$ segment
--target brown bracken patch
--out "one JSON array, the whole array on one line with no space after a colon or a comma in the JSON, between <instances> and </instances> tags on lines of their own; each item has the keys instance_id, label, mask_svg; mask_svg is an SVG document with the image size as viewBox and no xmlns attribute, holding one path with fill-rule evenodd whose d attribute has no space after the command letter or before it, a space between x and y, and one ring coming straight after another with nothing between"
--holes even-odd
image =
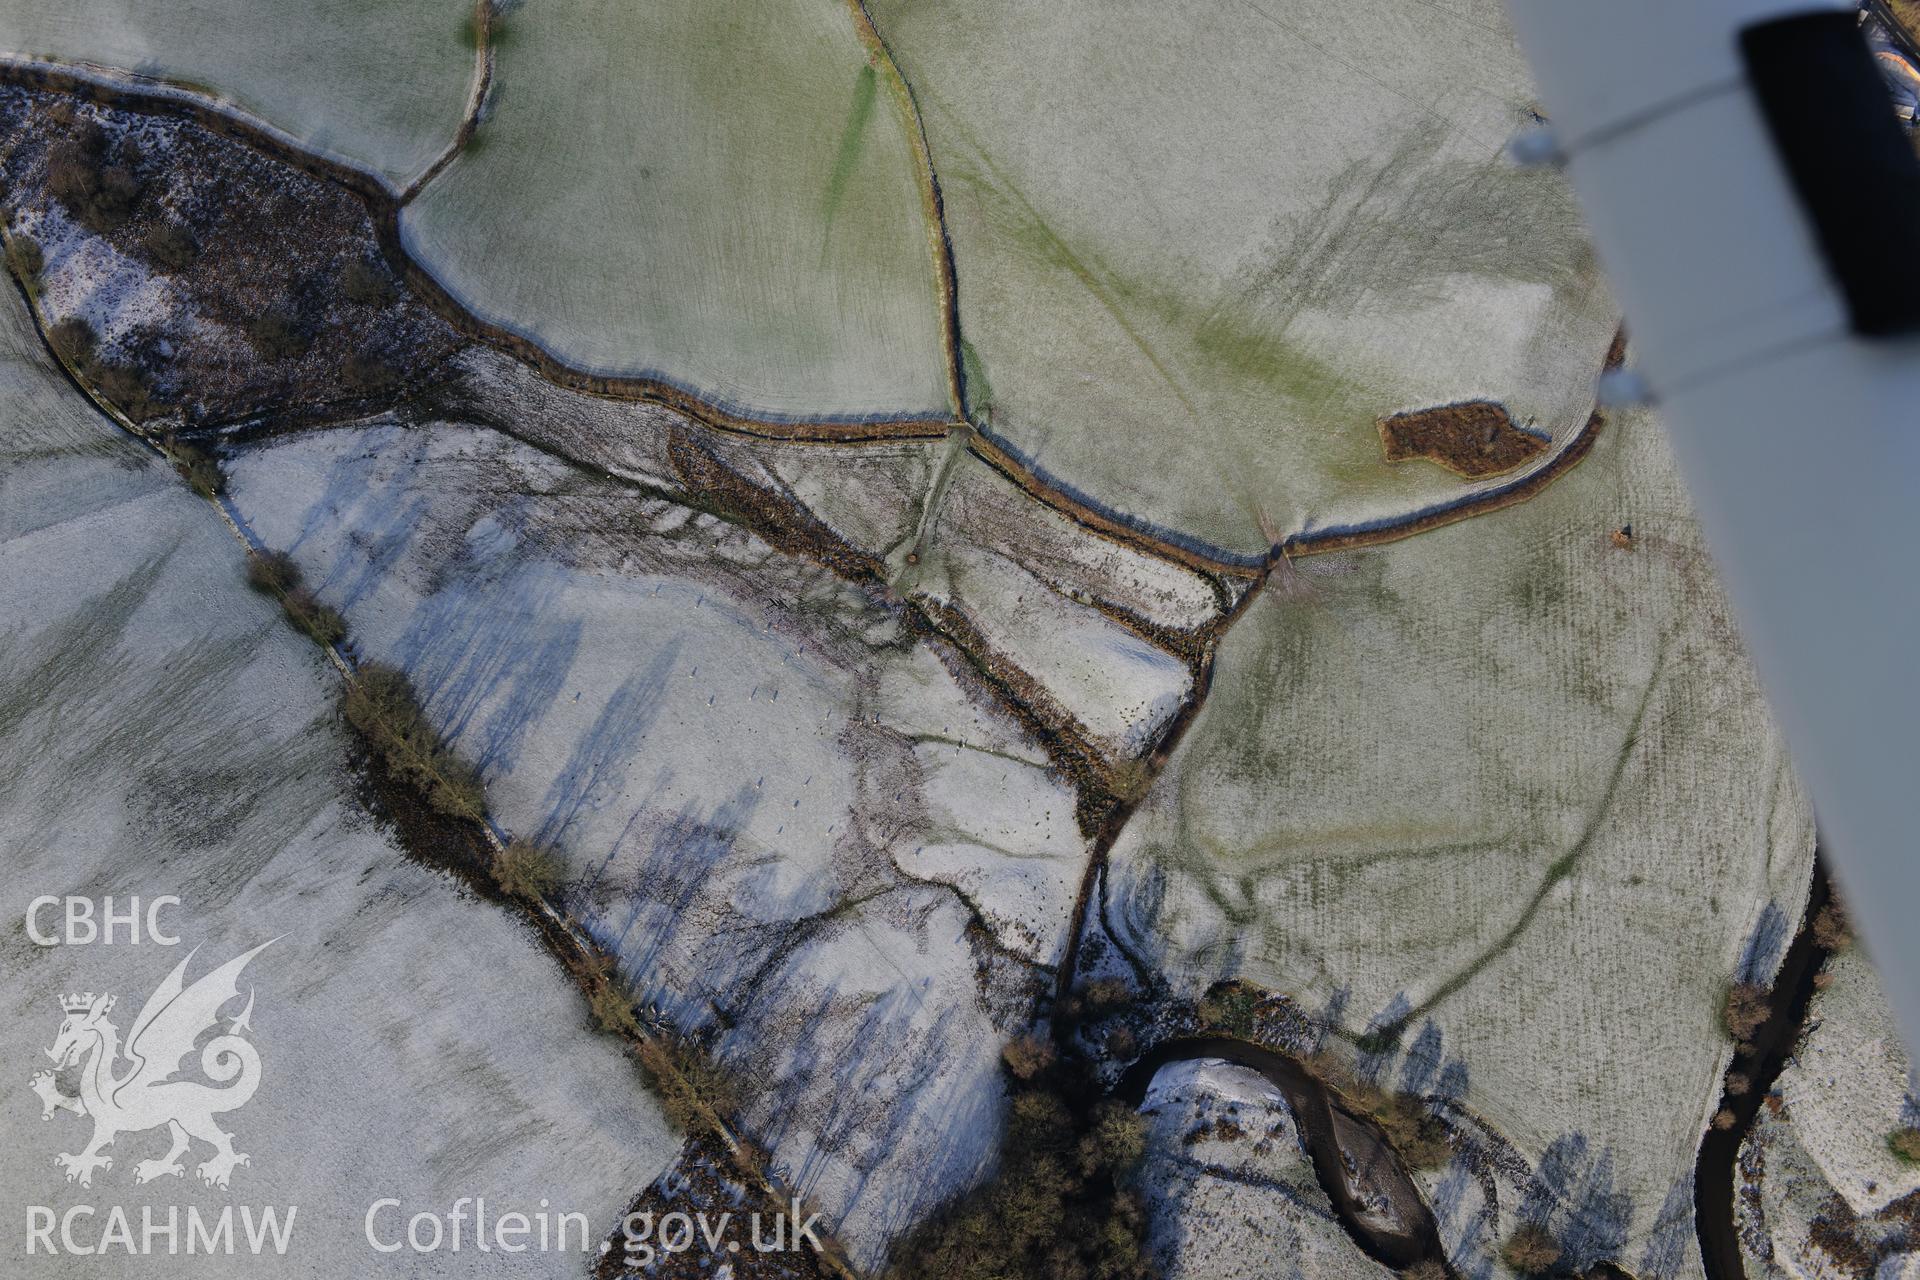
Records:
<instances>
[{"instance_id":1,"label":"brown bracken patch","mask_svg":"<svg viewBox=\"0 0 1920 1280\"><path fill-rule=\"evenodd\" d=\"M185 118L152 115L36 89L0 87L0 127L10 138L0 171L12 239L33 238L41 254L41 278L22 281L32 295L63 262L94 273L88 288L56 290L37 299L63 360L132 421L171 416L183 432L283 411L357 414L378 411L433 373L464 341L449 323L399 287L399 274L379 242L376 208L361 195ZM139 291L154 305L116 306ZM116 321L96 332L93 325L117 307Z\"/></svg>"},{"instance_id":2,"label":"brown bracken patch","mask_svg":"<svg viewBox=\"0 0 1920 1280\"><path fill-rule=\"evenodd\" d=\"M1399 462L1417 458L1432 461L1465 478L1476 479L1503 474L1545 453L1551 445L1547 437L1518 427L1504 407L1492 401L1476 400L1395 414L1378 421L1386 460Z\"/></svg>"}]
</instances>

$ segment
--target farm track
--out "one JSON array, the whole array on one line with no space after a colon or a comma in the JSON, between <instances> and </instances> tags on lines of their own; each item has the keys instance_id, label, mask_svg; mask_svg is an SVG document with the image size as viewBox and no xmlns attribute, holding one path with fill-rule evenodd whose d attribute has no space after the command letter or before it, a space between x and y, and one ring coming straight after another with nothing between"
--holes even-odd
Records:
<instances>
[{"instance_id":1,"label":"farm track","mask_svg":"<svg viewBox=\"0 0 1920 1280\"><path fill-rule=\"evenodd\" d=\"M491 90L495 68L492 34L494 16L492 0L475 0L470 20L475 49L475 65L467 107L454 137L441 154L397 196L403 207L440 175L467 145L479 124Z\"/></svg>"}]
</instances>

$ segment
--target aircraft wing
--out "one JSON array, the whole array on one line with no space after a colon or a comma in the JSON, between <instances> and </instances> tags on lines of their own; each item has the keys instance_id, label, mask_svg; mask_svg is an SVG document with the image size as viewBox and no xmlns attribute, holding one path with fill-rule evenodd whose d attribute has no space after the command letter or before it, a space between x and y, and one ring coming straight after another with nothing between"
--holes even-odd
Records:
<instances>
[{"instance_id":1,"label":"aircraft wing","mask_svg":"<svg viewBox=\"0 0 1920 1280\"><path fill-rule=\"evenodd\" d=\"M1920 1041L1920 737L1920 227L1920 208L1906 207L1920 180L1883 83L1874 82L1890 133L1877 133L1870 99L1853 72L1851 7L1761 0L1508 0L1522 45L1533 64L1554 143L1587 214L1601 260L1625 314L1635 365L1660 408L1753 654L1816 807L1823 846L1912 1044Z\"/></svg>"}]
</instances>

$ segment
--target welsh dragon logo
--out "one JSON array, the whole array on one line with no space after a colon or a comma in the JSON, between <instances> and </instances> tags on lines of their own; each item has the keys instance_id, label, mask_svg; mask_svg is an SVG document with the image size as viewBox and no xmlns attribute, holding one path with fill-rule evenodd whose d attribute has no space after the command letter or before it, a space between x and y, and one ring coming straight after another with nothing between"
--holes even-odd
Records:
<instances>
[{"instance_id":1,"label":"welsh dragon logo","mask_svg":"<svg viewBox=\"0 0 1920 1280\"><path fill-rule=\"evenodd\" d=\"M184 1173L183 1159L195 1139L212 1147L214 1153L195 1170L204 1184L225 1189L235 1166L251 1163L213 1117L239 1108L251 1099L262 1077L259 1053L246 1038L254 1001L250 988L244 1010L225 1021L227 1030L208 1039L198 1054L201 1071L220 1088L194 1079L176 1079L184 1060L207 1032L219 1030L221 1009L240 995L237 980L243 968L271 942L257 946L186 986L183 979L193 954L181 961L150 996L135 1019L123 1047L111 1014L116 997L91 992L60 997L65 1017L52 1046L45 1051L61 1072L79 1063L79 1094L64 1093L52 1071L38 1071L30 1083L44 1105L43 1120L62 1109L93 1118L93 1136L81 1152L53 1157L68 1181L90 1188L95 1170L112 1168L113 1159L103 1153L119 1136L166 1126L172 1145L162 1158L138 1160L134 1170L137 1184Z\"/></svg>"}]
</instances>

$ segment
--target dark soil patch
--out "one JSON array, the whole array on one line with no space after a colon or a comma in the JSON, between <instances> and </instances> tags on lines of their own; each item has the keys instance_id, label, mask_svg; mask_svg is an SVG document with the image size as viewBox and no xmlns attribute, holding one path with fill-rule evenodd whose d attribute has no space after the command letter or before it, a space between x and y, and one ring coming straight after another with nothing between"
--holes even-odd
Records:
<instances>
[{"instance_id":1,"label":"dark soil patch","mask_svg":"<svg viewBox=\"0 0 1920 1280\"><path fill-rule=\"evenodd\" d=\"M1504 474L1545 453L1552 445L1546 436L1518 427L1504 407L1492 401L1476 400L1396 414L1378 421L1385 455L1390 463L1424 458L1470 480Z\"/></svg>"}]
</instances>

